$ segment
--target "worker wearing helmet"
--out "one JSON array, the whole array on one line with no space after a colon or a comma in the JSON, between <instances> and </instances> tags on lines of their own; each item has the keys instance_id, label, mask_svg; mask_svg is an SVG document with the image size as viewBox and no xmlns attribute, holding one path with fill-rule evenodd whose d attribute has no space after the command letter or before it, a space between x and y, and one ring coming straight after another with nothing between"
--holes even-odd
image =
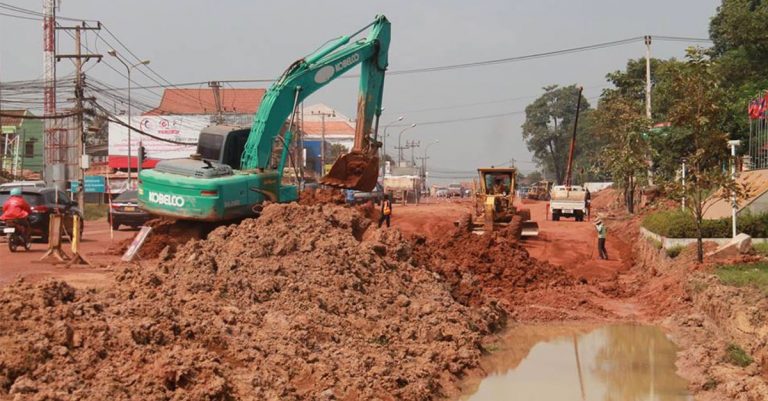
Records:
<instances>
[{"instance_id":1,"label":"worker wearing helmet","mask_svg":"<svg viewBox=\"0 0 768 401\"><path fill-rule=\"evenodd\" d=\"M594 222L598 237L598 241L597 245L600 259L608 260L608 256L607 251L605 245L607 233L607 228L599 217L594 220Z\"/></svg>"},{"instance_id":2,"label":"worker wearing helmet","mask_svg":"<svg viewBox=\"0 0 768 401\"><path fill-rule=\"evenodd\" d=\"M22 231L22 235L27 241L29 240L30 228L28 217L31 212L31 207L22 196L22 192L21 188L12 188L9 197L4 203L2 207L3 212L0 216L0 220L4 220L9 225L13 224L19 227Z\"/></svg>"}]
</instances>

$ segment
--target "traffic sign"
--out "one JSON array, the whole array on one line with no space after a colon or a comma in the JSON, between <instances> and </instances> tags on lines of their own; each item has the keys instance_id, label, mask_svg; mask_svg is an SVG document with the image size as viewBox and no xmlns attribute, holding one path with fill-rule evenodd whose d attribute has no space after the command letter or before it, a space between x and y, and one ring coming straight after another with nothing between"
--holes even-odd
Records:
<instances>
[{"instance_id":1,"label":"traffic sign","mask_svg":"<svg viewBox=\"0 0 768 401\"><path fill-rule=\"evenodd\" d=\"M84 176L84 188L85 192L100 193L104 193L106 190L106 186L105 177L101 176Z\"/></svg>"}]
</instances>

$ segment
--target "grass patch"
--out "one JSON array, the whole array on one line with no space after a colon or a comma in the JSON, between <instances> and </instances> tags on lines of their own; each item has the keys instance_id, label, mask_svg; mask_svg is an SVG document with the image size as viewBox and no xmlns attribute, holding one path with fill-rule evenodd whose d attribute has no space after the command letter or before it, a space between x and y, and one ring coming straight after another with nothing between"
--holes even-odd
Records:
<instances>
[{"instance_id":1,"label":"grass patch","mask_svg":"<svg viewBox=\"0 0 768 401\"><path fill-rule=\"evenodd\" d=\"M109 207L106 203L101 205L97 204L85 204L84 209L84 216L85 220L96 220L104 218L108 215Z\"/></svg>"},{"instance_id":2,"label":"grass patch","mask_svg":"<svg viewBox=\"0 0 768 401\"><path fill-rule=\"evenodd\" d=\"M715 273L723 284L739 287L751 287L756 288L768 294L768 262L758 262L760 263L748 264L722 265L716 268Z\"/></svg>"},{"instance_id":3,"label":"grass patch","mask_svg":"<svg viewBox=\"0 0 768 401\"><path fill-rule=\"evenodd\" d=\"M759 254L763 256L768 256L768 243L753 243L753 247L755 251Z\"/></svg>"},{"instance_id":4,"label":"grass patch","mask_svg":"<svg viewBox=\"0 0 768 401\"><path fill-rule=\"evenodd\" d=\"M686 247L682 245L677 245L666 249L666 253L670 258L674 258L678 256L682 251L682 250Z\"/></svg>"},{"instance_id":5,"label":"grass patch","mask_svg":"<svg viewBox=\"0 0 768 401\"><path fill-rule=\"evenodd\" d=\"M662 242L654 238L649 238L649 240L654 248L658 250L662 249L663 245Z\"/></svg>"},{"instance_id":6,"label":"grass patch","mask_svg":"<svg viewBox=\"0 0 768 401\"><path fill-rule=\"evenodd\" d=\"M726 362L728 362L741 367L745 367L753 363L754 359L745 352L741 347L734 343L730 343L726 348L726 354L725 358Z\"/></svg>"}]
</instances>

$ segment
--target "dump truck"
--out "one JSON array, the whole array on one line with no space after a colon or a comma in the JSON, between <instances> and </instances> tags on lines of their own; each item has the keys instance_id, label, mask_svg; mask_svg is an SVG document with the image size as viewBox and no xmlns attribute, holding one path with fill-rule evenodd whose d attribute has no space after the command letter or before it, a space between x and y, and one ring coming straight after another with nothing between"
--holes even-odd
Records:
<instances>
[{"instance_id":1,"label":"dump truck","mask_svg":"<svg viewBox=\"0 0 768 401\"><path fill-rule=\"evenodd\" d=\"M511 227L516 231L516 235L524 237L532 237L538 235L539 228L536 222L531 221L530 210L517 208L514 204L515 196L515 187L517 172L516 168L478 168L479 182L474 201L474 210L464 215L461 220L455 223L461 228L480 234L497 230L507 227Z\"/></svg>"},{"instance_id":2,"label":"dump truck","mask_svg":"<svg viewBox=\"0 0 768 401\"><path fill-rule=\"evenodd\" d=\"M527 193L527 198L537 200L547 200L549 197L550 190L553 184L551 181L543 180L531 185Z\"/></svg>"},{"instance_id":3,"label":"dump truck","mask_svg":"<svg viewBox=\"0 0 768 401\"><path fill-rule=\"evenodd\" d=\"M422 184L422 180L420 176L414 175L408 175L398 176L386 175L383 180L383 185L384 193L388 195L392 201L392 202L405 204L408 203L418 204L420 200L420 195Z\"/></svg>"}]
</instances>

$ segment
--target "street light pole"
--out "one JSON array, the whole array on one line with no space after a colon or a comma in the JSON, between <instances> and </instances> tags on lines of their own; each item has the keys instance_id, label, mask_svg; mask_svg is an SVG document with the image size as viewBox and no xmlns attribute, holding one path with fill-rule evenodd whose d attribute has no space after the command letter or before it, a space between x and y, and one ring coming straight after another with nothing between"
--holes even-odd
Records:
<instances>
[{"instance_id":1,"label":"street light pole","mask_svg":"<svg viewBox=\"0 0 768 401\"><path fill-rule=\"evenodd\" d=\"M430 147L435 144L439 143L439 139L438 141L437 139L427 144L424 151L423 164L424 186L425 190L427 187L426 183L427 175L427 162L428 158L427 153Z\"/></svg>"},{"instance_id":2,"label":"street light pole","mask_svg":"<svg viewBox=\"0 0 768 401\"><path fill-rule=\"evenodd\" d=\"M401 142L402 134L407 130L415 127L417 125L414 123L409 126L400 131L400 132L398 136L398 168L402 162L402 156L403 156L402 152L403 148Z\"/></svg>"},{"instance_id":3,"label":"street light pole","mask_svg":"<svg viewBox=\"0 0 768 401\"><path fill-rule=\"evenodd\" d=\"M736 147L738 147L740 143L740 140L729 140L728 145L731 150L732 161L731 172L731 179L735 180L736 176ZM737 206L735 192L733 191L731 192L732 214L732 237L735 238L737 234Z\"/></svg>"},{"instance_id":4,"label":"street light pole","mask_svg":"<svg viewBox=\"0 0 768 401\"><path fill-rule=\"evenodd\" d=\"M686 183L686 165L687 159L683 157L682 162L682 177L683 195L681 205L682 203L682 210L685 211L686 209L686 197L685 193Z\"/></svg>"},{"instance_id":5,"label":"street light pole","mask_svg":"<svg viewBox=\"0 0 768 401\"><path fill-rule=\"evenodd\" d=\"M131 139L132 123L131 119L132 115L131 90L132 81L131 77L131 73L134 68L140 65L147 65L151 62L148 60L142 60L137 63L130 65L124 61L122 59L114 49L109 49L108 54L114 57L122 64L126 67L128 82L128 105L127 109L128 131L128 175L127 179L128 189L132 189L132 184L131 173L132 167L131 152L132 146ZM140 170L140 166L137 168Z\"/></svg>"},{"instance_id":6,"label":"street light pole","mask_svg":"<svg viewBox=\"0 0 768 401\"><path fill-rule=\"evenodd\" d=\"M399 116L396 120L384 126L383 130L382 141L381 156L382 164L381 169L381 173L382 179L385 175L386 169L386 139L388 135L386 130L393 124L401 121L405 118L404 114L403 116Z\"/></svg>"}]
</instances>

